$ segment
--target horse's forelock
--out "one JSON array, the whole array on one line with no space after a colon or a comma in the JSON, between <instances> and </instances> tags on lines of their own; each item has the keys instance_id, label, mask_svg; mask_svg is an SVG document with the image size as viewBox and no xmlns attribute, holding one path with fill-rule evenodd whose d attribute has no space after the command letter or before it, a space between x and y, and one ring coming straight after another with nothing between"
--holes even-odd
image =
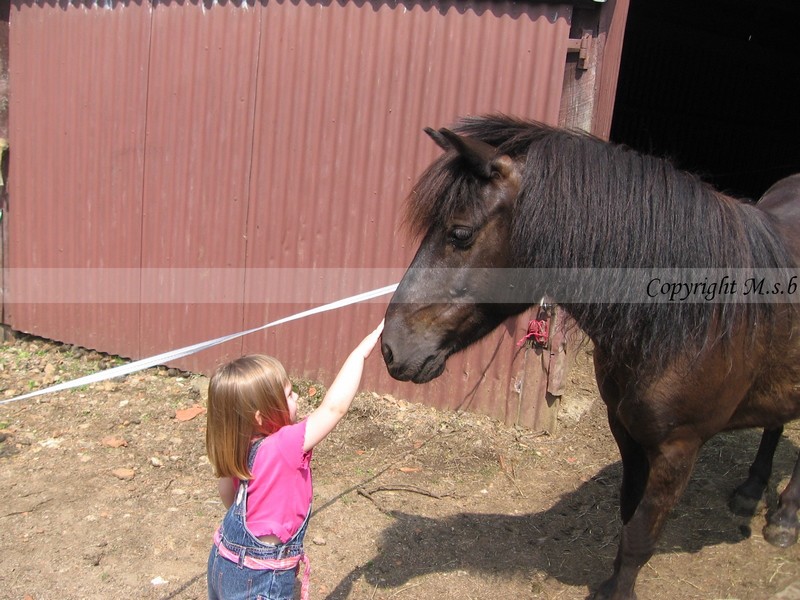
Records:
<instances>
[{"instance_id":1,"label":"horse's forelock","mask_svg":"<svg viewBox=\"0 0 800 600\"><path fill-rule=\"evenodd\" d=\"M409 195L406 207L406 222L415 236L422 237L433 227L441 227L456 214L463 212L480 215L485 208L480 204L477 189L479 185L478 179L455 153L447 153L432 163L419 179Z\"/></svg>"},{"instance_id":2,"label":"horse's forelock","mask_svg":"<svg viewBox=\"0 0 800 600\"><path fill-rule=\"evenodd\" d=\"M407 199L405 222L415 236L422 237L431 227L440 226L448 221L455 213L464 212L479 215L484 209L480 202L477 190L481 183L454 151L449 151L434 161L420 177ZM538 123L521 120L503 115L490 115L479 117L465 117L451 127L456 133L478 139L498 148L499 153L509 155L513 158L524 156L533 141L552 129Z\"/></svg>"}]
</instances>

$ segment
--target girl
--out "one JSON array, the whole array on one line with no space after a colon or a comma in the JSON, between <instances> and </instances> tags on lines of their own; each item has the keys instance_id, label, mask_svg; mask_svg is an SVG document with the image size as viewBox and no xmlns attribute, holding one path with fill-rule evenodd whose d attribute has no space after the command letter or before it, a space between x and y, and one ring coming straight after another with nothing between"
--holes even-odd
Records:
<instances>
[{"instance_id":1,"label":"girl","mask_svg":"<svg viewBox=\"0 0 800 600\"><path fill-rule=\"evenodd\" d=\"M383 321L349 355L318 408L305 419L296 423L297 397L282 365L273 358L261 355L245 356L219 367L209 383L207 422L207 453L219 481L219 494L228 511L216 532L208 563L208 595L210 600L244 600L248 599L291 600L300 561L305 564L301 598L308 599L308 562L303 550L303 540L311 511L312 489L310 465L312 449L331 432L347 412L360 384L365 359L369 356L383 329Z\"/></svg>"}]
</instances>

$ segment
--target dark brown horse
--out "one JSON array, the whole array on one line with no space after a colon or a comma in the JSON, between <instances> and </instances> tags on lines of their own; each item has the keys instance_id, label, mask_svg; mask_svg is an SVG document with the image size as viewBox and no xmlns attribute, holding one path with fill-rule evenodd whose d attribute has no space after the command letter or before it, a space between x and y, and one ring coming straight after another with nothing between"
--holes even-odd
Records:
<instances>
[{"instance_id":1,"label":"dark brown horse","mask_svg":"<svg viewBox=\"0 0 800 600\"><path fill-rule=\"evenodd\" d=\"M781 180L755 205L728 197L665 161L587 136L501 116L464 119L454 129L425 130L445 152L420 178L409 199L409 221L423 242L387 309L381 352L392 377L424 383L442 374L448 357L473 343L509 318L549 295L558 301L593 342L597 382L622 459L621 508L623 527L613 574L596 592L597 598L634 599L634 586L639 570L650 559L666 517L685 489L701 446L719 431L760 426L766 430L748 480L734 491L732 507L751 512L767 485L774 451L785 423L800 416L800 293L796 274L800 256L800 175ZM773 544L788 545L797 540L800 493L800 466L796 469L763 535ZM694 278L726 268L728 286L717 286L718 297L655 297L675 289L656 276L663 268ZM709 292L708 275L688 290ZM587 291L588 274L601 274ZM620 283L629 296L618 296ZM652 274L638 285L642 273Z\"/></svg>"}]
</instances>

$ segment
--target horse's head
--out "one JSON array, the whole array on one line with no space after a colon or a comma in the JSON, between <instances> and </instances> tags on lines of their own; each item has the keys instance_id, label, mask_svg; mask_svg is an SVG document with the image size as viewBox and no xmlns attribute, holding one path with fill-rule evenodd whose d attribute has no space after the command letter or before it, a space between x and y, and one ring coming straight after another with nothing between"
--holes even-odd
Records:
<instances>
[{"instance_id":1,"label":"horse's head","mask_svg":"<svg viewBox=\"0 0 800 600\"><path fill-rule=\"evenodd\" d=\"M396 379L424 383L441 375L449 356L473 343L491 331L510 315L520 312L525 308L505 300L510 286L507 268L513 267L509 241L513 206L520 189L520 170L514 159L498 152L495 147L475 138L461 136L447 129L437 131L426 129L426 133L448 153L430 167L412 192L410 211L423 235L421 244L387 309L382 340L382 351L389 373Z\"/></svg>"}]
</instances>

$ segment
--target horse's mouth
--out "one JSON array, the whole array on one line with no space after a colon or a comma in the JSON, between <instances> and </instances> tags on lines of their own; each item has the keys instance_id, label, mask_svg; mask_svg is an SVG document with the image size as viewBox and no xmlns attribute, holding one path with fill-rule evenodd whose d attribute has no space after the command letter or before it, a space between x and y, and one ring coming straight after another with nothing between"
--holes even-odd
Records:
<instances>
[{"instance_id":1,"label":"horse's mouth","mask_svg":"<svg viewBox=\"0 0 800 600\"><path fill-rule=\"evenodd\" d=\"M433 361L429 359L424 363L422 368L413 376L411 377L411 381L417 384L421 384L426 383L440 376L444 371L446 364L446 357L439 360Z\"/></svg>"},{"instance_id":2,"label":"horse's mouth","mask_svg":"<svg viewBox=\"0 0 800 600\"><path fill-rule=\"evenodd\" d=\"M427 357L418 367L412 368L408 366L387 365L389 373L393 378L402 381L411 381L416 384L424 384L440 376L444 371L449 353L443 351Z\"/></svg>"}]
</instances>

